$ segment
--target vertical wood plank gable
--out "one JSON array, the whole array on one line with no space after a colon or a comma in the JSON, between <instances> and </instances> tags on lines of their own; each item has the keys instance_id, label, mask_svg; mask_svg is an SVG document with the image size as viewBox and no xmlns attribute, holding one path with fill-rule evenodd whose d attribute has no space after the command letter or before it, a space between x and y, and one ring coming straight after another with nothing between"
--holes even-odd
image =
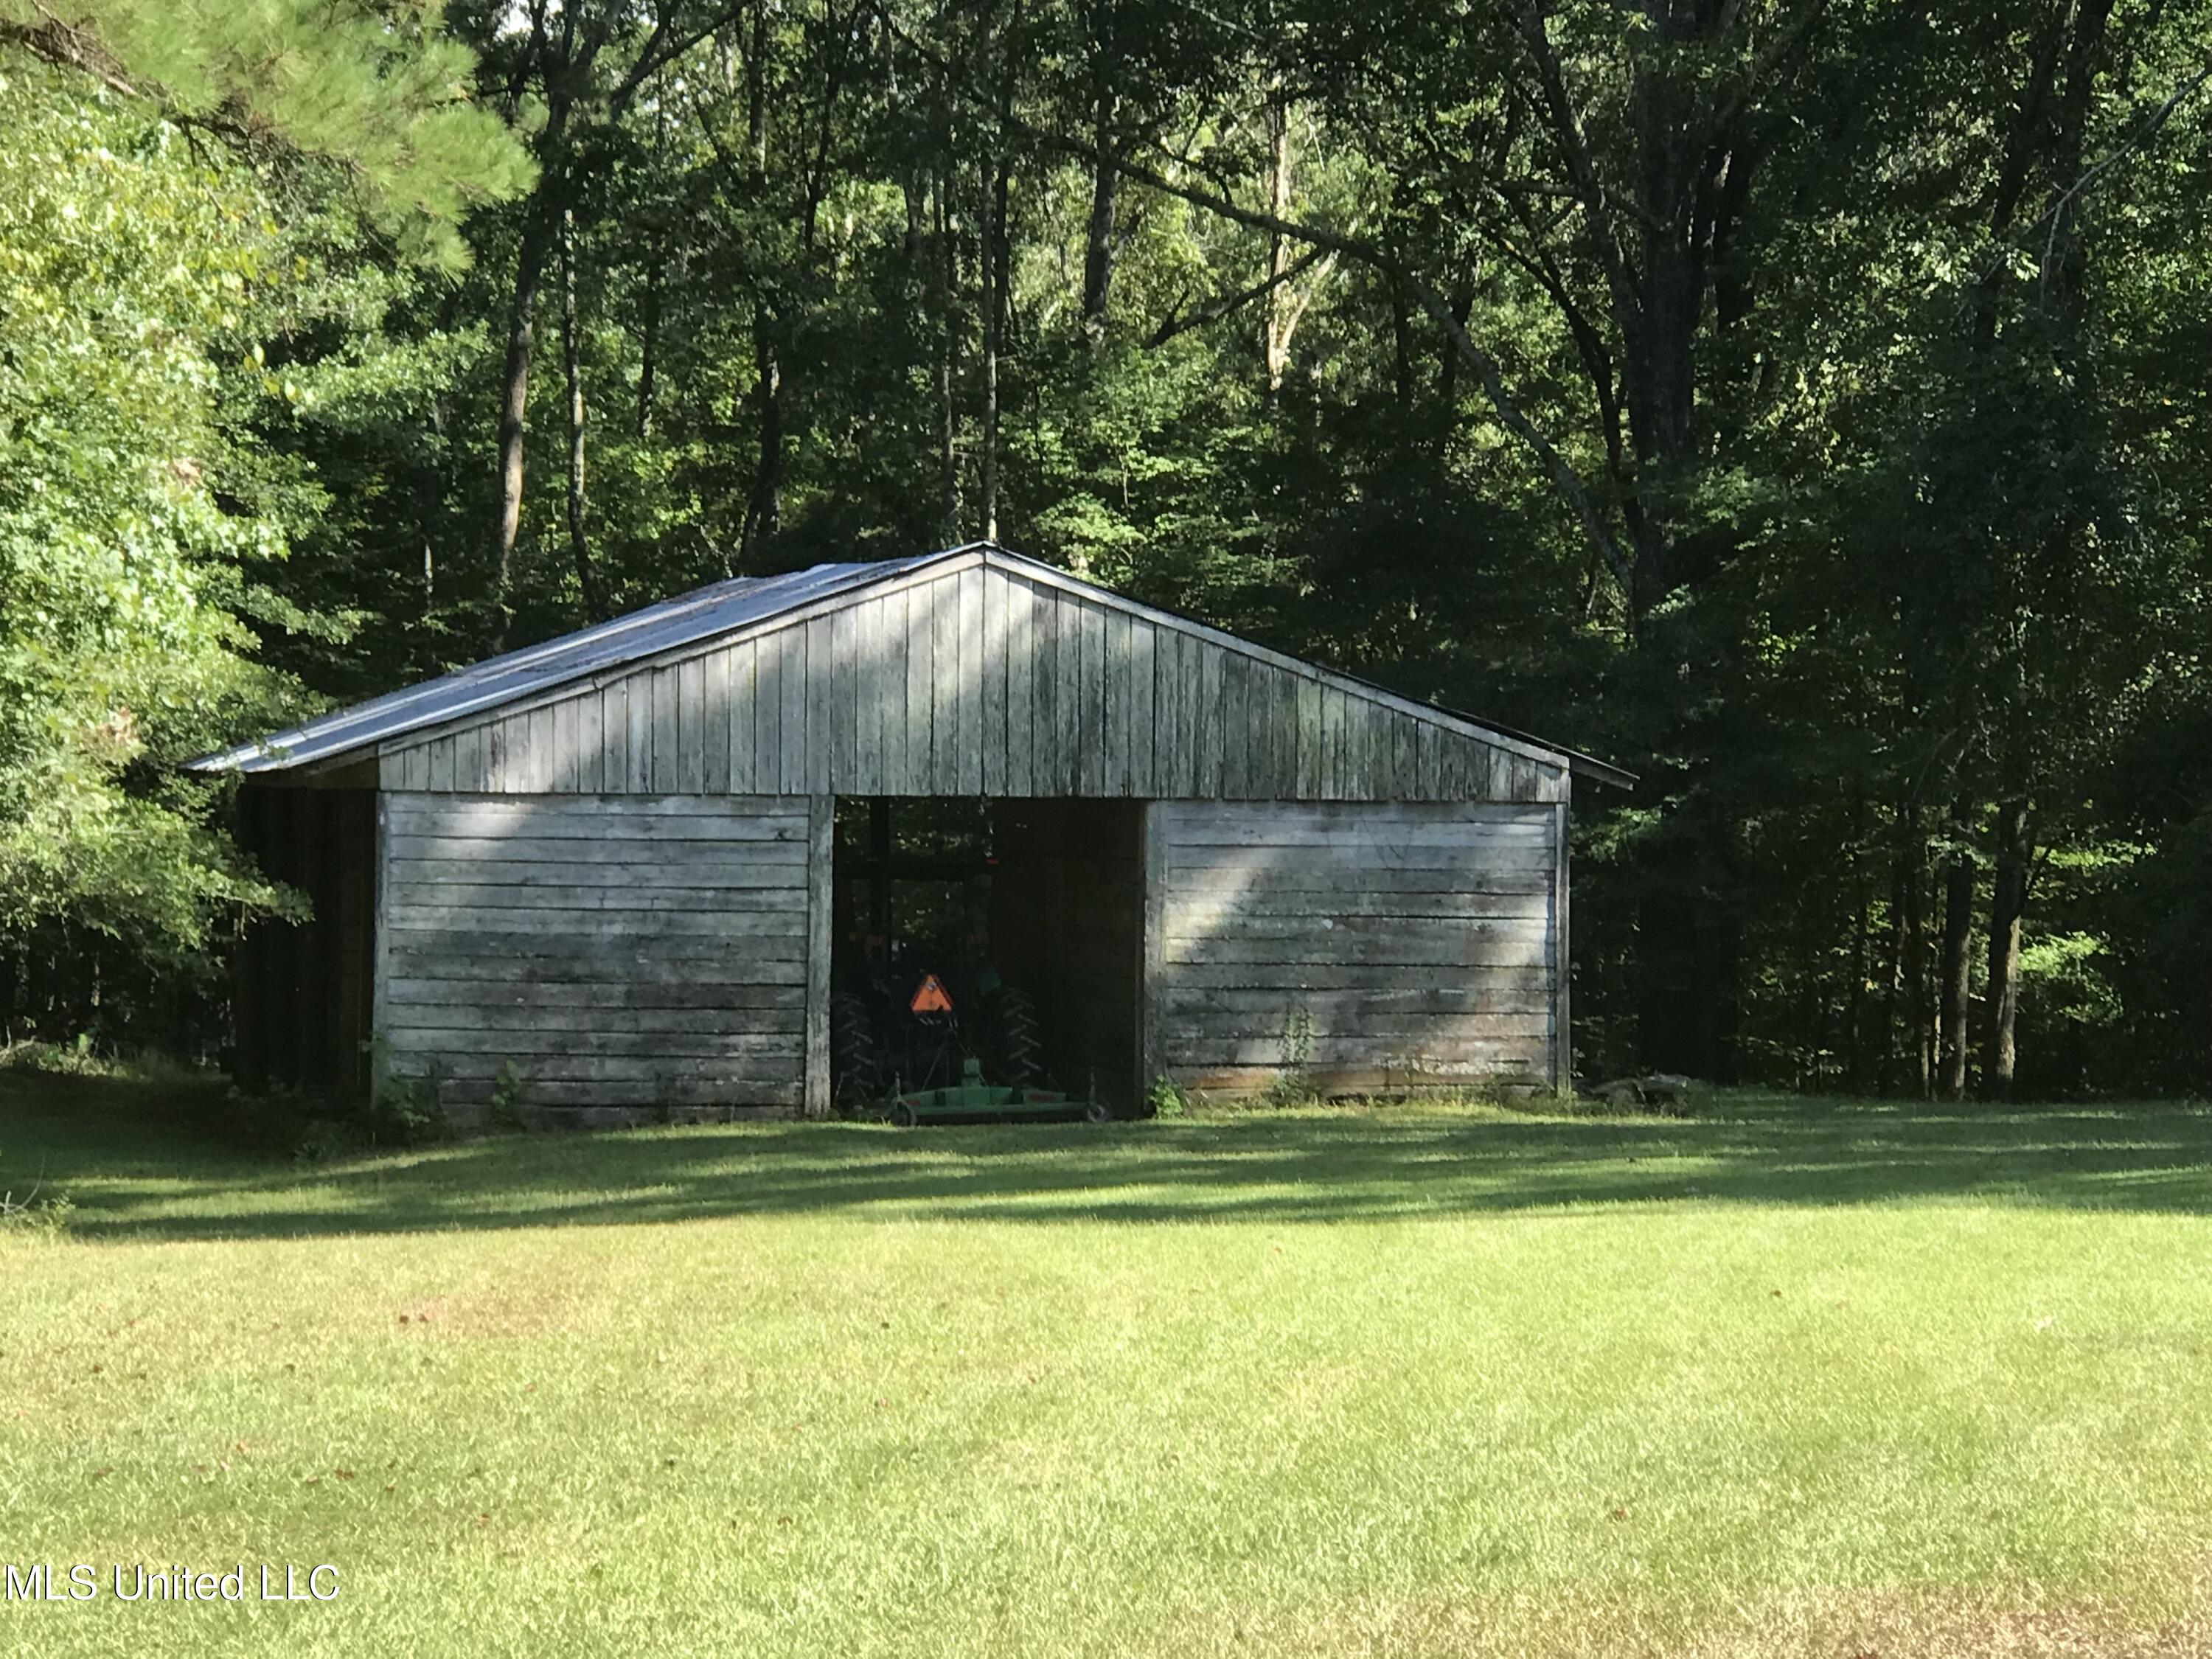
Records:
<instances>
[{"instance_id":1,"label":"vertical wood plank gable","mask_svg":"<svg viewBox=\"0 0 2212 1659\"><path fill-rule=\"evenodd\" d=\"M1086 602L1080 605L1083 677L1083 732L1079 788L1083 794L1096 797L1109 793L1106 781L1108 770L1105 685L1108 650L1108 614L1103 607Z\"/></svg>"},{"instance_id":2,"label":"vertical wood plank gable","mask_svg":"<svg viewBox=\"0 0 2212 1659\"><path fill-rule=\"evenodd\" d=\"M1005 796L1007 763L1006 676L1006 617L1009 581L999 574L979 569L974 574L980 586L982 613L981 679L980 792L991 796Z\"/></svg>"},{"instance_id":3,"label":"vertical wood plank gable","mask_svg":"<svg viewBox=\"0 0 2212 1659\"><path fill-rule=\"evenodd\" d=\"M1084 611L1086 608L1082 601L1062 593L1057 602L1058 647L1055 694L1058 714L1058 751L1054 757L1054 793L1065 795L1080 794L1085 768L1084 745L1086 731L1091 729L1086 700Z\"/></svg>"},{"instance_id":4,"label":"vertical wood plank gable","mask_svg":"<svg viewBox=\"0 0 2212 1659\"><path fill-rule=\"evenodd\" d=\"M1192 793L1200 799L1222 793L1225 777L1222 737L1224 704L1224 665L1227 653L1209 647L1202 641L1192 641L1197 647L1198 672L1194 679L1197 693L1191 730L1194 759Z\"/></svg>"},{"instance_id":5,"label":"vertical wood plank gable","mask_svg":"<svg viewBox=\"0 0 2212 1659\"><path fill-rule=\"evenodd\" d=\"M983 784L985 645L983 592L987 574L981 567L970 567L950 579L956 591L958 676L957 762L953 775L953 793L963 795L981 794Z\"/></svg>"},{"instance_id":6,"label":"vertical wood plank gable","mask_svg":"<svg viewBox=\"0 0 2212 1659\"><path fill-rule=\"evenodd\" d=\"M679 749L681 686L678 669L664 665L650 671L652 750L650 787L656 793L674 793L679 788Z\"/></svg>"},{"instance_id":7,"label":"vertical wood plank gable","mask_svg":"<svg viewBox=\"0 0 2212 1659\"><path fill-rule=\"evenodd\" d=\"M808 633L805 624L794 624L779 630L774 636L780 644L779 670L781 715L778 726L780 792L787 794L807 794L807 750L813 736L810 730Z\"/></svg>"},{"instance_id":8,"label":"vertical wood plank gable","mask_svg":"<svg viewBox=\"0 0 2212 1659\"><path fill-rule=\"evenodd\" d=\"M677 788L683 793L700 793L704 788L705 672L703 660L695 658L682 663L678 671L678 739Z\"/></svg>"},{"instance_id":9,"label":"vertical wood plank gable","mask_svg":"<svg viewBox=\"0 0 2212 1659\"><path fill-rule=\"evenodd\" d=\"M1128 786L1130 793L1147 799L1158 793L1156 713L1157 696L1157 628L1147 620L1136 620L1131 632L1128 719Z\"/></svg>"},{"instance_id":10,"label":"vertical wood plank gable","mask_svg":"<svg viewBox=\"0 0 2212 1659\"><path fill-rule=\"evenodd\" d=\"M879 595L866 602L855 670L859 689L859 754L854 793L872 795L886 793L902 740L904 683L903 655L899 647L903 611L890 597Z\"/></svg>"},{"instance_id":11,"label":"vertical wood plank gable","mask_svg":"<svg viewBox=\"0 0 2212 1659\"><path fill-rule=\"evenodd\" d=\"M1328 763L1326 714L1327 686L1317 676L1306 681L1301 687L1299 744L1299 793L1302 799L1323 799Z\"/></svg>"},{"instance_id":12,"label":"vertical wood plank gable","mask_svg":"<svg viewBox=\"0 0 2212 1659\"><path fill-rule=\"evenodd\" d=\"M927 597L929 608L929 647L932 742L925 793L941 794L955 793L951 780L957 775L959 735L958 708L959 689L957 594L947 582L941 580L925 584L918 592Z\"/></svg>"},{"instance_id":13,"label":"vertical wood plank gable","mask_svg":"<svg viewBox=\"0 0 2212 1659\"><path fill-rule=\"evenodd\" d=\"M608 793L619 793L625 788L628 776L628 746L629 724L627 682L615 681L605 684L599 689L602 787Z\"/></svg>"},{"instance_id":14,"label":"vertical wood plank gable","mask_svg":"<svg viewBox=\"0 0 2212 1659\"><path fill-rule=\"evenodd\" d=\"M1010 577L1003 584L1006 604L1006 794L1015 797L1035 794L1034 687L1038 635L1035 622L1036 591L1029 581Z\"/></svg>"},{"instance_id":15,"label":"vertical wood plank gable","mask_svg":"<svg viewBox=\"0 0 2212 1659\"><path fill-rule=\"evenodd\" d=\"M703 717L699 740L702 749L702 789L708 793L724 794L730 793L732 703L730 684L732 652L727 647L709 653L704 659Z\"/></svg>"},{"instance_id":16,"label":"vertical wood plank gable","mask_svg":"<svg viewBox=\"0 0 2212 1659\"><path fill-rule=\"evenodd\" d=\"M565 699L552 705L552 759L546 787L554 793L576 793L577 759L577 706L574 699Z\"/></svg>"},{"instance_id":17,"label":"vertical wood plank gable","mask_svg":"<svg viewBox=\"0 0 2212 1659\"><path fill-rule=\"evenodd\" d=\"M1565 796L1563 767L1455 729L1443 718L1298 665L985 562L826 605L817 615L672 660L641 665L531 708L488 713L473 724L393 745L379 762L385 786L441 793L828 793L1435 802L1475 800L1548 805Z\"/></svg>"},{"instance_id":18,"label":"vertical wood plank gable","mask_svg":"<svg viewBox=\"0 0 2212 1659\"><path fill-rule=\"evenodd\" d=\"M1274 763L1270 799L1289 800L1298 797L1299 691L1304 677L1279 668L1273 672L1275 730L1273 748Z\"/></svg>"},{"instance_id":19,"label":"vertical wood plank gable","mask_svg":"<svg viewBox=\"0 0 2212 1659\"><path fill-rule=\"evenodd\" d=\"M1199 641L1178 632L1176 635L1179 659L1176 688L1177 794L1192 799L1212 793L1218 777L1208 779L1205 758L1208 751L1204 659L1208 654Z\"/></svg>"},{"instance_id":20,"label":"vertical wood plank gable","mask_svg":"<svg viewBox=\"0 0 2212 1659\"><path fill-rule=\"evenodd\" d=\"M757 758L756 787L765 793L784 791L782 738L786 690L783 667L790 630L777 630L755 641L755 738Z\"/></svg>"},{"instance_id":21,"label":"vertical wood plank gable","mask_svg":"<svg viewBox=\"0 0 2212 1659\"><path fill-rule=\"evenodd\" d=\"M1104 635L1101 686L1101 775L1098 792L1109 797L1130 794L1131 721L1133 702L1132 617L1116 609L1101 613Z\"/></svg>"},{"instance_id":22,"label":"vertical wood plank gable","mask_svg":"<svg viewBox=\"0 0 2212 1659\"><path fill-rule=\"evenodd\" d=\"M727 776L727 787L732 793L752 793L757 789L757 744L756 739L757 645L747 641L732 646L726 651L728 688L728 750L724 769Z\"/></svg>"},{"instance_id":23,"label":"vertical wood plank gable","mask_svg":"<svg viewBox=\"0 0 2212 1659\"><path fill-rule=\"evenodd\" d=\"M848 604L831 612L826 621L830 650L827 692L830 715L828 771L819 781L823 793L853 793L857 769L860 691L858 681L859 636L862 607ZM822 675L823 665L817 665L812 672Z\"/></svg>"},{"instance_id":24,"label":"vertical wood plank gable","mask_svg":"<svg viewBox=\"0 0 2212 1659\"><path fill-rule=\"evenodd\" d=\"M832 780L836 749L836 684L833 617L847 613L841 611L811 617L802 625L805 641L805 697L804 702L806 736L800 755L799 781L805 793L827 794L835 788Z\"/></svg>"},{"instance_id":25,"label":"vertical wood plank gable","mask_svg":"<svg viewBox=\"0 0 2212 1659\"><path fill-rule=\"evenodd\" d=\"M1182 732L1188 698L1178 631L1163 629L1156 630L1153 646L1154 670L1154 764L1156 775L1153 793L1158 799L1175 799L1188 793L1188 752Z\"/></svg>"},{"instance_id":26,"label":"vertical wood plank gable","mask_svg":"<svg viewBox=\"0 0 2212 1659\"><path fill-rule=\"evenodd\" d=\"M1252 793L1251 661L1239 653L1221 653L1221 716L1216 739L1221 749L1221 794L1230 799L1249 799Z\"/></svg>"},{"instance_id":27,"label":"vertical wood plank gable","mask_svg":"<svg viewBox=\"0 0 2212 1659\"><path fill-rule=\"evenodd\" d=\"M604 697L599 690L588 690L578 698L576 787L580 793L599 793L604 788Z\"/></svg>"},{"instance_id":28,"label":"vertical wood plank gable","mask_svg":"<svg viewBox=\"0 0 2212 1659\"><path fill-rule=\"evenodd\" d=\"M529 712L533 762L531 787L535 792L550 793L555 789L555 780L558 766L556 706L548 705Z\"/></svg>"},{"instance_id":29,"label":"vertical wood plank gable","mask_svg":"<svg viewBox=\"0 0 2212 1659\"><path fill-rule=\"evenodd\" d=\"M1036 588L1031 591L1032 732L1032 766L1030 793L1047 797L1064 792L1064 780L1060 770L1065 759L1060 714L1059 594L1051 589Z\"/></svg>"},{"instance_id":30,"label":"vertical wood plank gable","mask_svg":"<svg viewBox=\"0 0 2212 1659\"><path fill-rule=\"evenodd\" d=\"M902 635L905 644L905 747L899 792L911 796L927 793L933 738L933 692L931 671L933 656L928 592L926 587L908 591L902 596L904 606Z\"/></svg>"}]
</instances>

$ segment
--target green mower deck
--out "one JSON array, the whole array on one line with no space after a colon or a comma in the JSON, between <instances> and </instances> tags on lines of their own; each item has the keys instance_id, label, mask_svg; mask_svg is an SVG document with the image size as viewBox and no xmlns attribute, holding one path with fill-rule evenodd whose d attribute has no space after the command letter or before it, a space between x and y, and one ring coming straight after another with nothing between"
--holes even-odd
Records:
<instances>
[{"instance_id":1,"label":"green mower deck","mask_svg":"<svg viewBox=\"0 0 2212 1659\"><path fill-rule=\"evenodd\" d=\"M980 1062L971 1059L965 1062L959 1085L894 1094L882 1109L895 1124L908 1127L927 1121L997 1121L1078 1118L1094 1122L1105 1122L1111 1114L1103 1102L1045 1090L993 1085L982 1081Z\"/></svg>"}]
</instances>

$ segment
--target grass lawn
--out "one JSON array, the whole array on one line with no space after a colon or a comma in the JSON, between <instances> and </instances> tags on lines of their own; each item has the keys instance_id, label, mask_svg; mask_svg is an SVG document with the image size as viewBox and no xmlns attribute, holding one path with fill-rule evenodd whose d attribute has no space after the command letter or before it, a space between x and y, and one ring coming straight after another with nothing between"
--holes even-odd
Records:
<instances>
[{"instance_id":1,"label":"grass lawn","mask_svg":"<svg viewBox=\"0 0 2212 1659\"><path fill-rule=\"evenodd\" d=\"M77 1206L64 1237L0 1231L0 1560L96 1565L103 1595L84 1606L0 1604L0 1651L75 1654L1862 1656L2212 1653L2212 1115L2171 1106L2004 1112L1728 1097L1687 1122L1398 1109L1105 1126L921 1130L793 1124L509 1138L302 1168L213 1151L173 1127L173 1103L148 1086L0 1077L0 1188L43 1176ZM341 1595L330 1604L116 1604L109 1563L337 1565Z\"/></svg>"}]
</instances>

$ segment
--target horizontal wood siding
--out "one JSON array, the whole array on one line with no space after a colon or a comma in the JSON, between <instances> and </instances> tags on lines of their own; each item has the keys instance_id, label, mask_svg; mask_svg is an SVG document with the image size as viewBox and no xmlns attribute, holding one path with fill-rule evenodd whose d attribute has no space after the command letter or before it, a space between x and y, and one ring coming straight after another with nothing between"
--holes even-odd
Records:
<instances>
[{"instance_id":1,"label":"horizontal wood siding","mask_svg":"<svg viewBox=\"0 0 2212 1659\"><path fill-rule=\"evenodd\" d=\"M801 1103L807 969L808 805L803 798L659 795L514 796L403 792L386 796L379 970L383 1051L393 1075L435 1079L442 1101L466 1110L489 1102L503 1067L513 1066L521 1105L559 1108L660 1106L795 1109ZM720 678L703 665L695 676L672 675L659 708L715 735L726 765L729 750L714 711Z\"/></svg>"},{"instance_id":2,"label":"horizontal wood siding","mask_svg":"<svg viewBox=\"0 0 2212 1659\"><path fill-rule=\"evenodd\" d=\"M502 711L390 748L380 758L383 787L415 793L1067 796L1280 800L1559 802L1565 798L1565 766L1480 738L1337 677L1218 635L1127 611L1106 597L980 562L854 597L841 608L704 647L682 659L636 666L531 708Z\"/></svg>"},{"instance_id":3,"label":"horizontal wood siding","mask_svg":"<svg viewBox=\"0 0 2212 1659\"><path fill-rule=\"evenodd\" d=\"M1546 805L1160 805L1148 808L1146 1066L1193 1088L1234 1091L1265 1088L1304 1059L1314 1087L1330 1093L1552 1079L1558 1018L1559 809Z\"/></svg>"}]
</instances>

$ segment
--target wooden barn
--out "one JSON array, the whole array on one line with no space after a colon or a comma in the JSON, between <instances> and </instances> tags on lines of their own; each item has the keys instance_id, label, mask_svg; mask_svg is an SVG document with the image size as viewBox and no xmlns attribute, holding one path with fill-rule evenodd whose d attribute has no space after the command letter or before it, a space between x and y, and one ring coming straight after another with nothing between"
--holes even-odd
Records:
<instances>
[{"instance_id":1,"label":"wooden barn","mask_svg":"<svg viewBox=\"0 0 2212 1659\"><path fill-rule=\"evenodd\" d=\"M992 544L727 581L194 762L242 774L242 832L269 872L312 896L313 923L258 928L241 952L236 997L238 1070L248 1082L359 1088L377 1071L425 1080L463 1122L500 1096L541 1118L830 1109L837 988L863 979L912 882L967 894L966 936L1033 1000L1045 1072L1133 1110L1158 1078L1206 1091L1259 1090L1291 1070L1325 1092L1565 1080L1569 1073L1567 812L1573 775L1626 784L1626 774L1143 605Z\"/></svg>"}]
</instances>

